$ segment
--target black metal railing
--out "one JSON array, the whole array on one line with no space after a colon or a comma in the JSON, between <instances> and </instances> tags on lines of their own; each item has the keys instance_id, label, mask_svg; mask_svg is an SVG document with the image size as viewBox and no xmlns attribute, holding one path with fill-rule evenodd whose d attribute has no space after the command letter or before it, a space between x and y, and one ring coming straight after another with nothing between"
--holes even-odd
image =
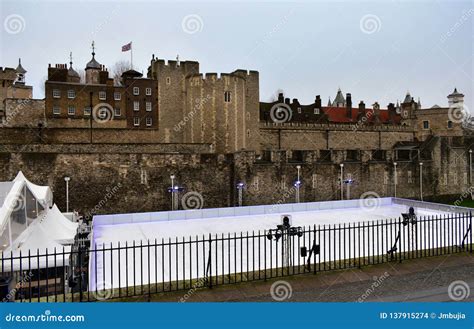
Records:
<instances>
[{"instance_id":1,"label":"black metal railing","mask_svg":"<svg viewBox=\"0 0 474 329\"><path fill-rule=\"evenodd\" d=\"M217 234L150 241L109 243L100 244L87 248L83 245L66 247L61 250L30 251L26 254L2 253L0 263L0 295L3 300L63 302L72 301L91 301L149 295L169 291L184 291L183 297L200 288L248 281L265 280L276 277L360 267L389 262L463 252L473 252L472 216L470 212L440 216L413 217L407 216L403 218L292 228L241 233Z\"/></svg>"}]
</instances>

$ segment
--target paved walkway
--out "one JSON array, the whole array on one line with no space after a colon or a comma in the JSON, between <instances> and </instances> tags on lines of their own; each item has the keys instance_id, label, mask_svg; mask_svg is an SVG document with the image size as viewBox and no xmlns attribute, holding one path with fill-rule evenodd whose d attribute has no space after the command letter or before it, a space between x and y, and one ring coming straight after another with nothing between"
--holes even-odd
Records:
<instances>
[{"instance_id":1,"label":"paved walkway","mask_svg":"<svg viewBox=\"0 0 474 329\"><path fill-rule=\"evenodd\" d=\"M291 296L284 301L307 302L313 301L328 302L345 301L349 302L358 301L452 301L448 293L448 287L452 282L461 280L467 283L468 297L463 301L472 301L474 293L474 255L463 253L413 260L408 260L401 263L396 262L355 269L327 272L321 272L316 275L309 274L286 277L264 281L252 282L215 287L211 289L206 288L192 292L183 291L153 295L151 301L165 301L174 302L179 301L186 295L186 302L221 302L230 301L263 302L274 301L270 292L273 283L284 280L286 285L291 287ZM148 301L147 296L128 300L131 301Z\"/></svg>"}]
</instances>

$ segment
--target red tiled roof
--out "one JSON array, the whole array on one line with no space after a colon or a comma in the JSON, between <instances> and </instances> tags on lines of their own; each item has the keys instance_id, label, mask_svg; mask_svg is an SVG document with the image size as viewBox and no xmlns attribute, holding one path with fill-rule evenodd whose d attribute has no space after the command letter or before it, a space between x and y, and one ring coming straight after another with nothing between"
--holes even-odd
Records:
<instances>
[{"instance_id":1,"label":"red tiled roof","mask_svg":"<svg viewBox=\"0 0 474 329\"><path fill-rule=\"evenodd\" d=\"M357 122L359 110L358 108L352 108L352 120L346 116L347 109L344 107L323 107L322 110L327 116L329 121L333 123L346 123ZM380 123L390 123L389 111L385 109L380 109ZM371 113L371 115L366 115L367 119L366 123L367 122L375 122L375 117L373 113L373 109L366 109L366 113ZM396 124L400 123L401 117L399 114L395 114L394 119Z\"/></svg>"}]
</instances>

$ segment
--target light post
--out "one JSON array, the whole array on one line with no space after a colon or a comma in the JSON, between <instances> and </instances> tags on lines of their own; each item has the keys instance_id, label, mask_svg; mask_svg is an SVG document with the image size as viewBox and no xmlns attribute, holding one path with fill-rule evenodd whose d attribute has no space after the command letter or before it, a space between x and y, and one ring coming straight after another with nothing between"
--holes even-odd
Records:
<instances>
[{"instance_id":1,"label":"light post","mask_svg":"<svg viewBox=\"0 0 474 329\"><path fill-rule=\"evenodd\" d=\"M473 153L472 149L469 149L469 181L471 187L472 185L472 151Z\"/></svg>"},{"instance_id":2,"label":"light post","mask_svg":"<svg viewBox=\"0 0 474 329\"><path fill-rule=\"evenodd\" d=\"M394 169L394 197L397 197L397 162L395 162L393 163Z\"/></svg>"},{"instance_id":3,"label":"light post","mask_svg":"<svg viewBox=\"0 0 474 329\"><path fill-rule=\"evenodd\" d=\"M70 212L69 211L69 185L70 177L67 176L65 177L64 178L66 185L66 213Z\"/></svg>"},{"instance_id":4,"label":"light post","mask_svg":"<svg viewBox=\"0 0 474 329\"><path fill-rule=\"evenodd\" d=\"M300 185L301 187L300 172L301 166L299 165L295 168L297 168L297 179L294 185L296 189L295 198L296 203L299 203L300 201Z\"/></svg>"},{"instance_id":5,"label":"light post","mask_svg":"<svg viewBox=\"0 0 474 329\"><path fill-rule=\"evenodd\" d=\"M340 199L343 200L343 171L344 165L342 162L340 165Z\"/></svg>"},{"instance_id":6,"label":"light post","mask_svg":"<svg viewBox=\"0 0 474 329\"><path fill-rule=\"evenodd\" d=\"M423 162L421 162L419 163L420 169L420 198L422 202L423 200L423 179L422 181L423 177L422 172L423 166Z\"/></svg>"},{"instance_id":7,"label":"light post","mask_svg":"<svg viewBox=\"0 0 474 329\"><path fill-rule=\"evenodd\" d=\"M242 182L240 182L237 184L238 194L238 203L239 207L241 207L243 202L243 190L245 186L246 185Z\"/></svg>"},{"instance_id":8,"label":"light post","mask_svg":"<svg viewBox=\"0 0 474 329\"><path fill-rule=\"evenodd\" d=\"M175 176L173 173L171 176L170 174L171 184L171 209L174 210L175 210L175 187L174 182Z\"/></svg>"}]
</instances>

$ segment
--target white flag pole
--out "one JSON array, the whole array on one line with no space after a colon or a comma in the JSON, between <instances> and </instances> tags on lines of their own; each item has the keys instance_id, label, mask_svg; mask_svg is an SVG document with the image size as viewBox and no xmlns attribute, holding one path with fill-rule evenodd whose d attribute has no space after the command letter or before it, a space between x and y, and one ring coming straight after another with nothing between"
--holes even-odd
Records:
<instances>
[{"instance_id":1,"label":"white flag pole","mask_svg":"<svg viewBox=\"0 0 474 329\"><path fill-rule=\"evenodd\" d=\"M130 42L131 59L131 69L133 69L133 49L132 42Z\"/></svg>"}]
</instances>

